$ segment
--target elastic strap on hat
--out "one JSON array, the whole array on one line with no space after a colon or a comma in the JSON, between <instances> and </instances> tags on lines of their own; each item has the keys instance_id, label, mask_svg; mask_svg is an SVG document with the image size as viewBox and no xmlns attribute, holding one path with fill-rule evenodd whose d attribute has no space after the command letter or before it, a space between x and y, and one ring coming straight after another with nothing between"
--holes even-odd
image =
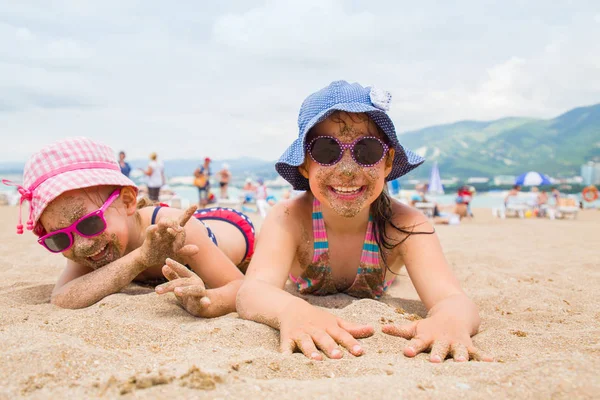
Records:
<instances>
[{"instance_id":1,"label":"elastic strap on hat","mask_svg":"<svg viewBox=\"0 0 600 400\"><path fill-rule=\"evenodd\" d=\"M23 234L22 215L22 203L27 200L29 204L29 216L27 222L27 230L33 230L33 222L32 217L33 213L32 196L32 192L25 188L21 185L13 182L9 180L3 179L2 182L4 185L17 187L17 189L21 196L19 203L19 221L17 225L17 234Z\"/></svg>"}]
</instances>

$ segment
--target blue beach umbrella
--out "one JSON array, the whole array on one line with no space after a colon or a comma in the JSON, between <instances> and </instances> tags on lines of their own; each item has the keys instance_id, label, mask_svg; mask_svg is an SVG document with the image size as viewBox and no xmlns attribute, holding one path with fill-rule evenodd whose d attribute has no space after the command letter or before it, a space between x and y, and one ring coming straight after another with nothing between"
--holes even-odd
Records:
<instances>
[{"instance_id":1,"label":"blue beach umbrella","mask_svg":"<svg viewBox=\"0 0 600 400\"><path fill-rule=\"evenodd\" d=\"M525 173L516 178L515 184L523 186L532 186L547 185L552 184L550 180L547 176L535 171L531 171L526 173Z\"/></svg>"}]
</instances>

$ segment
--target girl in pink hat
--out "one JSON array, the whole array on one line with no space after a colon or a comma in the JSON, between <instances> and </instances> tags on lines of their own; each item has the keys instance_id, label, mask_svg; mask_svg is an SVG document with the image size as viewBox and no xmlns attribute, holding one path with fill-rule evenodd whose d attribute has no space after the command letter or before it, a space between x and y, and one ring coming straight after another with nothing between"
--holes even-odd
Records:
<instances>
[{"instance_id":1,"label":"girl in pink hat","mask_svg":"<svg viewBox=\"0 0 600 400\"><path fill-rule=\"evenodd\" d=\"M277 172L302 194L274 206L262 226L256 252L238 296L238 312L241 317L261 322L280 330L280 348L285 354L298 350L311 359L342 358L339 344L358 357L364 352L358 339L374 335L373 326L351 323L315 306L283 289L288 279L296 284L298 292L304 295L326 295L344 293L355 297L377 299L383 295L404 265L420 297L429 311L426 318L402 326L384 325L383 332L405 338L404 355L412 357L422 352L430 352L430 362L441 362L449 356L458 362L473 359L490 359L475 347L471 339L479 328L479 314L476 306L461 289L446 260L432 225L422 213L393 199L386 192L386 181L396 179L420 165L425 160L400 144L393 124L387 113L391 97L388 92L338 80L310 96L302 104L298 118L299 136L284 153L276 165Z\"/></svg>"},{"instance_id":2,"label":"girl in pink hat","mask_svg":"<svg viewBox=\"0 0 600 400\"><path fill-rule=\"evenodd\" d=\"M55 286L51 298L53 304L66 308L82 308L92 305L106 296L118 292L133 281L152 282L169 280L155 288L158 294L173 292L187 311L196 316L213 317L235 311L235 297L244 275L235 265L246 265L253 252L254 230L248 218L234 210L217 208L196 211L196 205L184 211L175 208L146 206L148 201L144 199L138 202L136 185L122 173L110 147L82 137L67 139L50 144L30 157L24 168L23 185L17 185L21 197L19 214L25 200L29 205L26 227L39 237L38 242L51 253L60 253L67 258L66 267ZM16 233L23 233L23 224L19 222ZM15 184L2 180L6 184Z\"/></svg>"}]
</instances>

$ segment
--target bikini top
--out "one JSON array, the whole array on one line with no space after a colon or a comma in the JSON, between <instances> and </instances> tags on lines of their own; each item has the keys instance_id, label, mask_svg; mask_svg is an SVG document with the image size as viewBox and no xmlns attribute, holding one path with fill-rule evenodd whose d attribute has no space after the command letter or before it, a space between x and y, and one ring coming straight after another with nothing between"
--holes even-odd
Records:
<instances>
[{"instance_id":1,"label":"bikini top","mask_svg":"<svg viewBox=\"0 0 600 400\"><path fill-rule=\"evenodd\" d=\"M312 220L313 230L313 246L314 252L312 261L298 278L290 274L289 277L297 286L301 294L325 295L340 293L331 274L331 269L329 261L328 240L320 202L314 197L313 204ZM385 271L380 265L379 248L375 238L374 225L370 214L357 274L351 286L342 292L355 297L364 298L379 298L392 283L395 276L385 283Z\"/></svg>"}]
</instances>

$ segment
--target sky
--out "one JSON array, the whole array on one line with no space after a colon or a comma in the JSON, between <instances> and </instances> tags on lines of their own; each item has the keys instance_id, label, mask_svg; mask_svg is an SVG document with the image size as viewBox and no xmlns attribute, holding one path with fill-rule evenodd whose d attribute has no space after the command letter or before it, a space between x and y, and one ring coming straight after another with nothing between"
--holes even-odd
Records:
<instances>
[{"instance_id":1,"label":"sky","mask_svg":"<svg viewBox=\"0 0 600 400\"><path fill-rule=\"evenodd\" d=\"M145 159L154 151L163 159L227 159L246 155L274 161L297 136L297 114L304 97L338 79L379 87L393 93L390 114L399 132L463 120L491 120L509 116L552 118L575 107L600 103L600 5L599 1L477 0L436 1L316 0L231 1L81 0L0 1L0 134L4 145L0 146L0 162L24 161L44 145L64 137L86 136L126 152L129 159Z\"/></svg>"}]
</instances>

